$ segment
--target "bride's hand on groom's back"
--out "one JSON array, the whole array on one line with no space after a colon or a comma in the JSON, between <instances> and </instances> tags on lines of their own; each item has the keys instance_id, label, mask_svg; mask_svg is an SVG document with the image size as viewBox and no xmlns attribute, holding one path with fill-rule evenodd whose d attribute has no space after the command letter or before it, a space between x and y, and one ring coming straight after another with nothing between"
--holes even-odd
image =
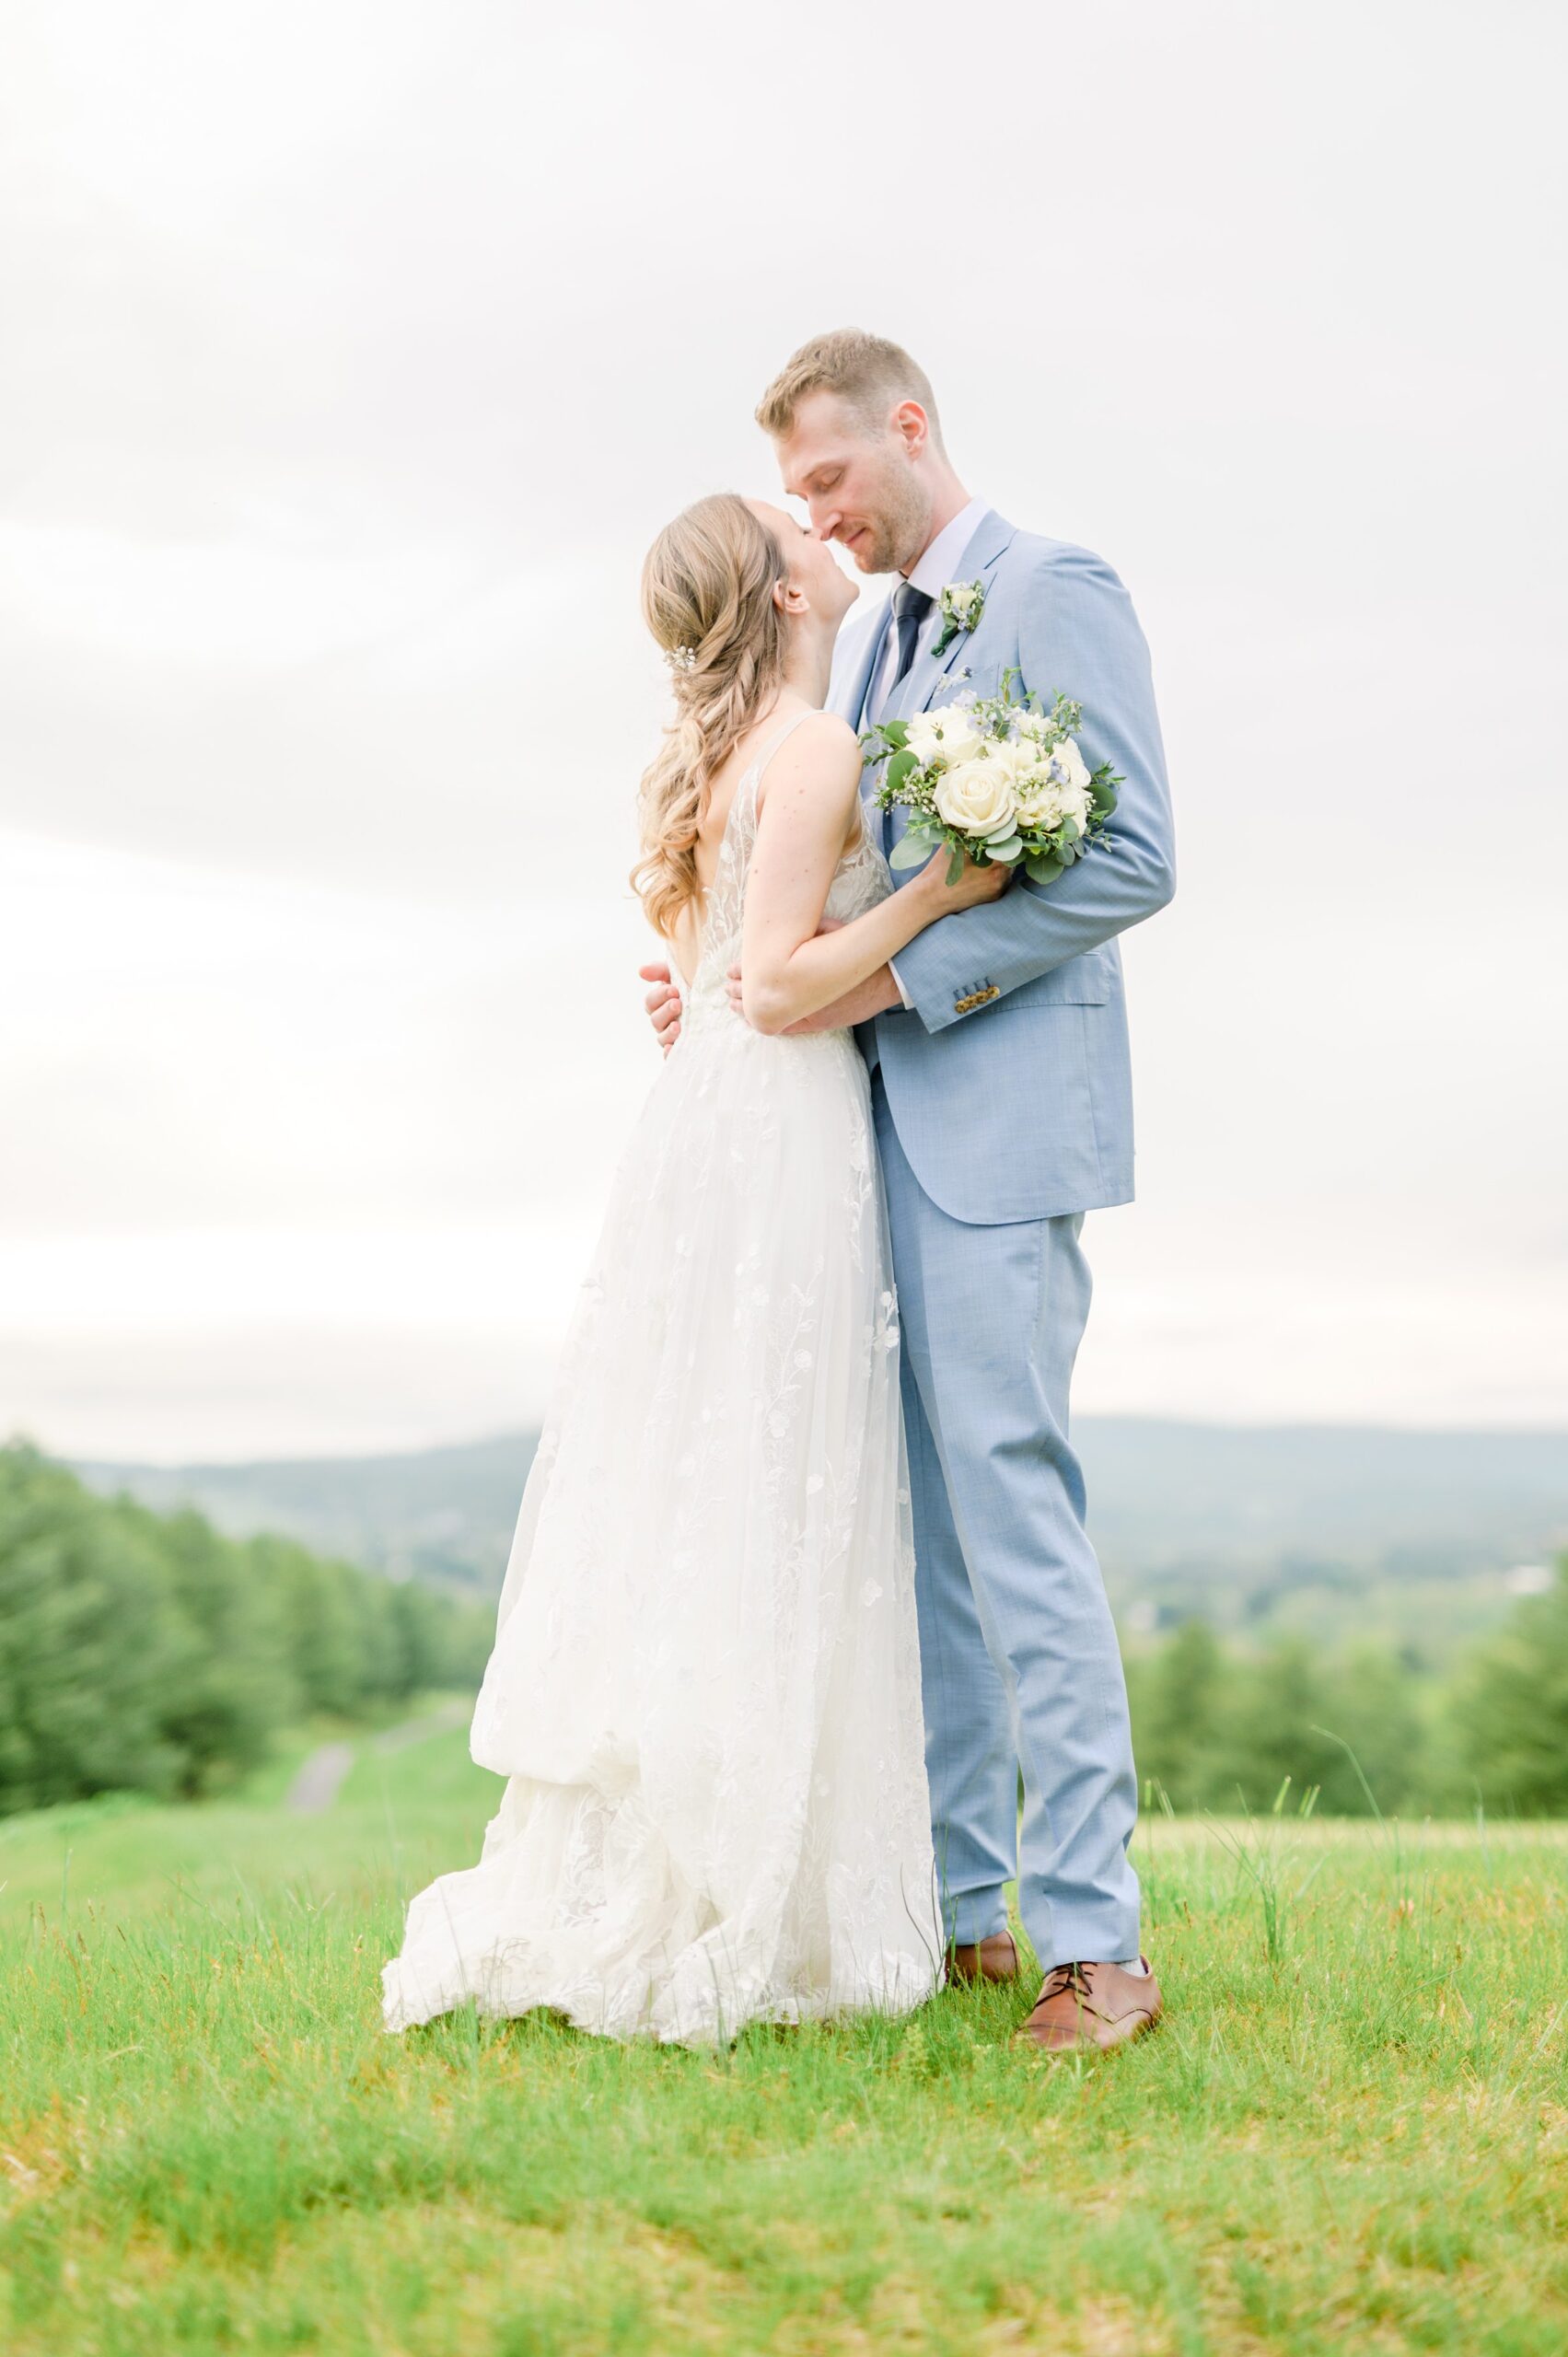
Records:
<instances>
[{"instance_id":1,"label":"bride's hand on groom's back","mask_svg":"<svg viewBox=\"0 0 1568 2357\"><path fill-rule=\"evenodd\" d=\"M668 964L653 962L639 969L640 978L653 985L646 993L645 1003L656 1039L663 1053L667 1055L679 1039L683 1010L680 991L673 981Z\"/></svg>"}]
</instances>

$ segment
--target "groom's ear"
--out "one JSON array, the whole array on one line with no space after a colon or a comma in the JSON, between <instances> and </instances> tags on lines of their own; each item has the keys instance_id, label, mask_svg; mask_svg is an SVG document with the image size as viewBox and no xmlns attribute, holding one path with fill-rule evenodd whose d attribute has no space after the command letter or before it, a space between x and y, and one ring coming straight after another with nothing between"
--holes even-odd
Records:
<instances>
[{"instance_id":1,"label":"groom's ear","mask_svg":"<svg viewBox=\"0 0 1568 2357\"><path fill-rule=\"evenodd\" d=\"M930 439L929 417L923 407L917 401L906 400L898 404L891 414L890 424L893 434L902 441L910 456L916 456L925 448Z\"/></svg>"}]
</instances>

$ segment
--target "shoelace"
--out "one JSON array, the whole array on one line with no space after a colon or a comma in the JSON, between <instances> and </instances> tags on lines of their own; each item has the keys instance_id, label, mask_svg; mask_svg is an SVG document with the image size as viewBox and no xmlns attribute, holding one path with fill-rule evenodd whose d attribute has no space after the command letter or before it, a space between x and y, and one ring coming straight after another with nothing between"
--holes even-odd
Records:
<instances>
[{"instance_id":1,"label":"shoelace","mask_svg":"<svg viewBox=\"0 0 1568 2357\"><path fill-rule=\"evenodd\" d=\"M1040 2003L1071 1991L1082 2005L1092 2005L1092 1991L1086 1976L1086 1962L1082 1961L1063 1962L1051 1969L1041 1992Z\"/></svg>"}]
</instances>

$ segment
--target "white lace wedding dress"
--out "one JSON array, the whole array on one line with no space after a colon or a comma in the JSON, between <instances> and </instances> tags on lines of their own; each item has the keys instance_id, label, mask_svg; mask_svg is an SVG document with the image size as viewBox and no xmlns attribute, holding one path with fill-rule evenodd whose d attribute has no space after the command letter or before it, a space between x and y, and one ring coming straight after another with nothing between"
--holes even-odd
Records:
<instances>
[{"instance_id":1,"label":"white lace wedding dress","mask_svg":"<svg viewBox=\"0 0 1568 2357\"><path fill-rule=\"evenodd\" d=\"M901 2013L925 1999L939 1980L942 1942L929 1829L892 1279L865 1068L847 1030L786 1039L758 1035L729 1006L724 976L737 959L760 776L772 745L738 783L705 911L704 943L678 1045L666 1062L621 1163L595 1259L572 1321L499 1603L497 1635L471 1724L472 1757L509 1779L474 1867L441 1876L411 1903L401 1954L383 1969L385 2025L395 2032L471 2000L495 2016L550 2006L592 2032L686 2041L724 2039L755 2018L786 2022L870 2007ZM826 912L852 919L891 888L881 853L865 841L840 864Z\"/></svg>"}]
</instances>

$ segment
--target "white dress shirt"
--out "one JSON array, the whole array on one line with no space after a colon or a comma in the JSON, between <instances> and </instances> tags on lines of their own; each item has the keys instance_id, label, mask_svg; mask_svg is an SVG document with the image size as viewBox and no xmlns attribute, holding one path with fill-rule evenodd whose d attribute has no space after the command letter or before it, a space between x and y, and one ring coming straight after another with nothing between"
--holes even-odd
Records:
<instances>
[{"instance_id":1,"label":"white dress shirt","mask_svg":"<svg viewBox=\"0 0 1568 2357\"><path fill-rule=\"evenodd\" d=\"M972 499L937 533L904 578L914 587L938 601L940 590L955 579L964 551L990 507L982 499ZM865 723L869 726L879 719L888 699L897 661L898 632L890 618L876 677L865 702ZM935 602L918 632L913 660L919 661L943 626L939 604Z\"/></svg>"},{"instance_id":2,"label":"white dress shirt","mask_svg":"<svg viewBox=\"0 0 1568 2357\"><path fill-rule=\"evenodd\" d=\"M964 550L990 506L985 500L973 498L936 534L904 578L935 601L921 625L912 663L919 661L943 626L938 593L955 578ZM889 697L897 663L898 633L890 617L886 631L886 641L864 707L865 725L872 725L879 718ZM892 959L889 966L906 1011L913 1007Z\"/></svg>"}]
</instances>

